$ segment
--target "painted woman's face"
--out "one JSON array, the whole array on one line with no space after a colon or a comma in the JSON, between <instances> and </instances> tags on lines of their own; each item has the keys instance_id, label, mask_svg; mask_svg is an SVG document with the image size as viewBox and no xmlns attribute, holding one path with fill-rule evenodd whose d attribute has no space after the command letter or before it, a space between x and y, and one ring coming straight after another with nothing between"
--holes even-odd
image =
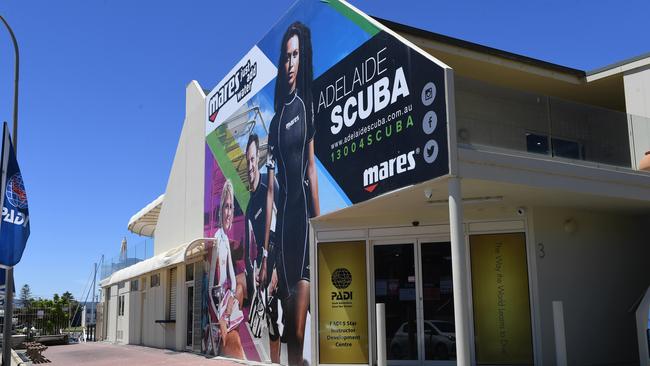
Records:
<instances>
[{"instance_id":1,"label":"painted woman's face","mask_svg":"<svg viewBox=\"0 0 650 366\"><path fill-rule=\"evenodd\" d=\"M224 201L223 207L221 208L222 212L222 223L224 231L228 231L231 228L233 221L234 206L232 194L226 193L226 197Z\"/></svg>"},{"instance_id":2,"label":"painted woman's face","mask_svg":"<svg viewBox=\"0 0 650 366\"><path fill-rule=\"evenodd\" d=\"M287 42L286 46L285 65L284 64L287 77L287 81L290 91L293 91L296 87L297 74L299 69L300 56L299 41L298 36L294 34Z\"/></svg>"}]
</instances>

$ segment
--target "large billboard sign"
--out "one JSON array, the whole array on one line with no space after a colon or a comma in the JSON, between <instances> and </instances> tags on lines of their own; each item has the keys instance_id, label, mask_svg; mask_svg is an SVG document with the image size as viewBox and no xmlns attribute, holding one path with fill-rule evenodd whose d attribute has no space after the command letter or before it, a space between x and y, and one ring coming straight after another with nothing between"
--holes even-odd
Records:
<instances>
[{"instance_id":1,"label":"large billboard sign","mask_svg":"<svg viewBox=\"0 0 650 366\"><path fill-rule=\"evenodd\" d=\"M446 174L448 170L445 92L444 72L427 58L387 33L380 31L317 78L313 85L316 134L316 156L347 198L353 203L361 202L390 191Z\"/></svg>"},{"instance_id":2,"label":"large billboard sign","mask_svg":"<svg viewBox=\"0 0 650 366\"><path fill-rule=\"evenodd\" d=\"M313 323L309 309L310 277L308 234L308 220L407 186L449 174L445 69L431 57L407 45L390 32L342 1L300 0L294 4L274 28L241 59L206 98L205 222L205 235L216 239L206 257L202 348L205 353L286 364L302 364L302 359L311 360L309 330Z\"/></svg>"}]
</instances>

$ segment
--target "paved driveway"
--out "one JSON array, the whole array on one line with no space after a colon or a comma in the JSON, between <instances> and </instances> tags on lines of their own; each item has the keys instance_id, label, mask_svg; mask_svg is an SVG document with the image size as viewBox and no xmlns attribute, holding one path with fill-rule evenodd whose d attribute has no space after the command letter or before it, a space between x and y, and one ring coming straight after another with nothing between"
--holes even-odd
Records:
<instances>
[{"instance_id":1,"label":"paved driveway","mask_svg":"<svg viewBox=\"0 0 650 366\"><path fill-rule=\"evenodd\" d=\"M71 366L82 365L105 366L147 365L184 366L234 366L239 364L230 361L208 359L202 356L184 352L176 352L168 350L128 345L115 345L107 343L96 342L96 343L75 344L49 347L43 354L52 361L51 366Z\"/></svg>"}]
</instances>

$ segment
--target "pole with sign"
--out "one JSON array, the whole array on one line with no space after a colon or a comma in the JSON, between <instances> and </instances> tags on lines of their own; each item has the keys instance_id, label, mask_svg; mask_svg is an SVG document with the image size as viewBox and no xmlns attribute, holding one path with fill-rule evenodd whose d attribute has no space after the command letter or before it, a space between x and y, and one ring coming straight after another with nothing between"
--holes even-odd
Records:
<instances>
[{"instance_id":1,"label":"pole with sign","mask_svg":"<svg viewBox=\"0 0 650 366\"><path fill-rule=\"evenodd\" d=\"M10 357L10 348L13 293L13 268L20 260L24 251L30 231L28 203L24 185L13 146L11 142L7 124L5 122L3 132L2 155L2 169L0 189L0 203L3 218L0 225L0 265L6 269L5 324L3 331L3 356L4 364L8 364Z\"/></svg>"},{"instance_id":2,"label":"pole with sign","mask_svg":"<svg viewBox=\"0 0 650 366\"><path fill-rule=\"evenodd\" d=\"M13 290L12 286L13 278L13 266L11 265L5 268L5 289L4 308L3 331L2 354L2 365L11 365L11 337L13 310ZM2 194L6 185L6 165L5 163L8 150L8 146L5 144L6 138L6 124L5 122L3 133L2 162L2 169L0 191L0 207L4 207L5 194ZM1 240L0 245L5 253L5 248L9 243ZM2 238L2 225L0 225L0 238Z\"/></svg>"},{"instance_id":3,"label":"pole with sign","mask_svg":"<svg viewBox=\"0 0 650 366\"><path fill-rule=\"evenodd\" d=\"M19 50L16 38L12 29L4 18L0 15L0 19L7 29L11 37L15 53L14 76L14 94L13 117L13 123L14 139L13 144L17 149L18 121L18 102L19 68ZM6 269L6 292L4 308L5 310L5 319L12 319L13 286L13 264ZM10 341L11 327L4 326L3 346L3 351L2 356L3 364L10 364ZM3 169L3 180L5 177L5 172ZM0 244L4 247L5 242ZM2 186L4 189L4 180ZM4 207L4 205L0 205L0 207ZM5 124L5 131L6 129L6 122ZM4 194L2 196L4 199Z\"/></svg>"}]
</instances>

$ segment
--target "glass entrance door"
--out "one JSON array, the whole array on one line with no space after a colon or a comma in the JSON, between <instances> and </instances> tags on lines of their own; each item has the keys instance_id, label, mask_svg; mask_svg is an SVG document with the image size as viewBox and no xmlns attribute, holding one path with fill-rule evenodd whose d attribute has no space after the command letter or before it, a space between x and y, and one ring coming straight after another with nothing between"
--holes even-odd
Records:
<instances>
[{"instance_id":1,"label":"glass entrance door","mask_svg":"<svg viewBox=\"0 0 650 366\"><path fill-rule=\"evenodd\" d=\"M375 303L385 303L386 343L387 359L391 361L418 361L420 354L419 350L417 304L416 300L417 296L415 261L415 248L413 243L401 244L374 245L374 252ZM391 362L392 364L405 362Z\"/></svg>"},{"instance_id":2,"label":"glass entrance door","mask_svg":"<svg viewBox=\"0 0 650 366\"><path fill-rule=\"evenodd\" d=\"M423 337L423 360L428 361L452 361L456 359L456 350L453 293L451 259L451 250L449 242L442 243L420 242L420 273L422 293Z\"/></svg>"},{"instance_id":3,"label":"glass entrance door","mask_svg":"<svg viewBox=\"0 0 650 366\"><path fill-rule=\"evenodd\" d=\"M455 364L456 355L450 244L446 242L415 241L410 243L375 243L373 247L375 303L385 303L386 345L388 363L392 365L408 365L431 364L436 365Z\"/></svg>"}]
</instances>

